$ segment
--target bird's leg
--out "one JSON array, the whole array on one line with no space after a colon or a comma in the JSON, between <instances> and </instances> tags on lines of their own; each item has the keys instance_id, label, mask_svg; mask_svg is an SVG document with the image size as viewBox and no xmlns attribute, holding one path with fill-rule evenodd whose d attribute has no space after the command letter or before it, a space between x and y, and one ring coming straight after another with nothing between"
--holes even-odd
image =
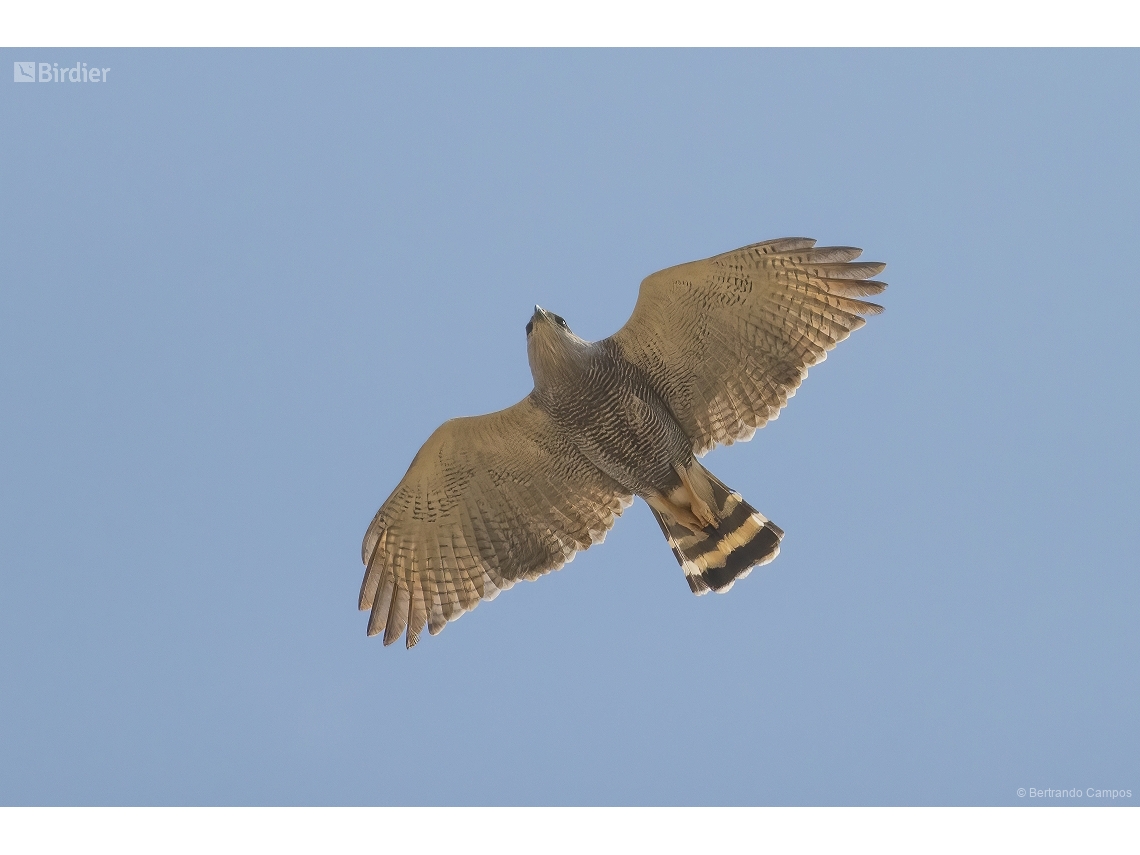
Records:
<instances>
[{"instance_id":1,"label":"bird's leg","mask_svg":"<svg viewBox=\"0 0 1140 855\"><path fill-rule=\"evenodd\" d=\"M662 495L661 494L645 496L647 503L655 510L672 518L678 523L695 532L701 532L704 527L693 513Z\"/></svg>"},{"instance_id":2,"label":"bird's leg","mask_svg":"<svg viewBox=\"0 0 1140 855\"><path fill-rule=\"evenodd\" d=\"M700 495L692 477L690 469L678 466L674 468L680 477L684 488L688 495L689 503L692 513L703 527L716 527L718 520L717 516L709 505Z\"/></svg>"}]
</instances>

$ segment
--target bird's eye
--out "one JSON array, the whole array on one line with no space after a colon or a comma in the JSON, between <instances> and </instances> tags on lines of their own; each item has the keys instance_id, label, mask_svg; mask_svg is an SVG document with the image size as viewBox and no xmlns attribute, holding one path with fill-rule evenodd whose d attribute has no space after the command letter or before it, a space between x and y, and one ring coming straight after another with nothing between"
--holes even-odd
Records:
<instances>
[{"instance_id":1,"label":"bird's eye","mask_svg":"<svg viewBox=\"0 0 1140 855\"><path fill-rule=\"evenodd\" d=\"M528 321L526 325L526 333L529 337L533 330L533 321Z\"/></svg>"},{"instance_id":2,"label":"bird's eye","mask_svg":"<svg viewBox=\"0 0 1140 855\"><path fill-rule=\"evenodd\" d=\"M568 328L566 321L560 316L554 314L554 319L560 326Z\"/></svg>"}]
</instances>

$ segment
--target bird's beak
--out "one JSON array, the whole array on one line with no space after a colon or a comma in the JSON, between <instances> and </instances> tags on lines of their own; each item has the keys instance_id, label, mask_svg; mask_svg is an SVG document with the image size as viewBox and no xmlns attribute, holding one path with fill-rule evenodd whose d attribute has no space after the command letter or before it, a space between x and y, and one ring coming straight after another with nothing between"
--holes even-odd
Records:
<instances>
[{"instance_id":1,"label":"bird's beak","mask_svg":"<svg viewBox=\"0 0 1140 855\"><path fill-rule=\"evenodd\" d=\"M549 313L541 307L536 304L533 317L534 320L543 320L548 318Z\"/></svg>"}]
</instances>

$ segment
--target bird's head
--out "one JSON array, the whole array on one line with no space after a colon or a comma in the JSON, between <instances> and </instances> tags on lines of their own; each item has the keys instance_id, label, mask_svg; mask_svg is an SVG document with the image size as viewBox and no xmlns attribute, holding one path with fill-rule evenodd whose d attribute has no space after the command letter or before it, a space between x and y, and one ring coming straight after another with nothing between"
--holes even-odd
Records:
<instances>
[{"instance_id":1,"label":"bird's head","mask_svg":"<svg viewBox=\"0 0 1140 855\"><path fill-rule=\"evenodd\" d=\"M561 316L547 311L536 305L533 316L526 325L528 356L536 386L542 386L556 374L570 368L576 357L588 343L574 334Z\"/></svg>"}]
</instances>

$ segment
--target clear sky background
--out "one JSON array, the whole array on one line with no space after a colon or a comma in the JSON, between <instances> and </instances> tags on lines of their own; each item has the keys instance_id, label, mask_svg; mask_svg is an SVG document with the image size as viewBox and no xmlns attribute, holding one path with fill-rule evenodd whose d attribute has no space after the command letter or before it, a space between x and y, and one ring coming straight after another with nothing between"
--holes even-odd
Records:
<instances>
[{"instance_id":1,"label":"clear sky background","mask_svg":"<svg viewBox=\"0 0 1140 855\"><path fill-rule=\"evenodd\" d=\"M106 84L0 84L0 804L1031 804L1016 788L1130 788L1140 804L1140 607L1137 420L1140 53L1099 51L139 51L27 49L0 51L0 72L18 60L111 67ZM606 539L559 572L511 590L409 651L368 638L356 607L363 531L431 431L446 418L504 408L531 389L523 329L535 302L562 314L584 338L606 337L627 319L643 276L667 266L787 234L864 247L866 259L887 261L885 311L818 365L780 418L747 443L713 452L703 462L787 531L780 557L721 596L694 597L644 503L631 507Z\"/></svg>"}]
</instances>

